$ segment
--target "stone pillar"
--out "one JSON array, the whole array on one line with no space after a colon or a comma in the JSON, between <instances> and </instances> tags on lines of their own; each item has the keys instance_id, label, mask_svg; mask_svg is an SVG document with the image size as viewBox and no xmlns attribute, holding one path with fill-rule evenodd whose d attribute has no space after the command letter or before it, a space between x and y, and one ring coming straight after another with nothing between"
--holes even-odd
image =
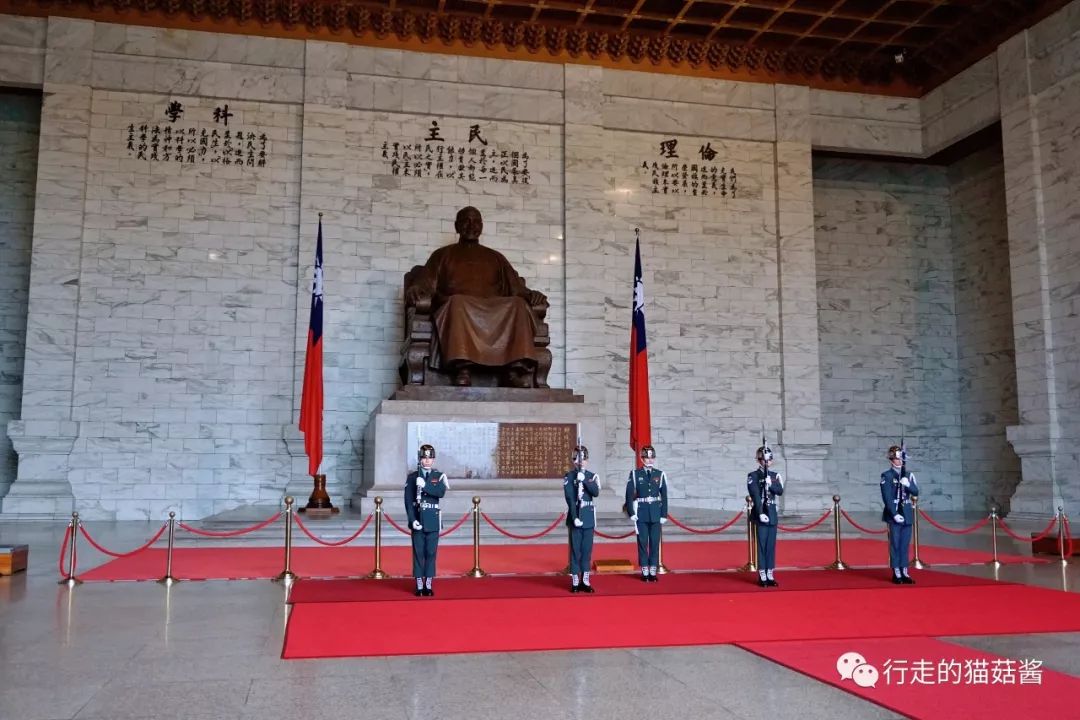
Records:
<instances>
[{"instance_id":1,"label":"stone pillar","mask_svg":"<svg viewBox=\"0 0 1080 720\"><path fill-rule=\"evenodd\" d=\"M1021 460L1022 479L1009 503L1013 514L1047 516L1062 501L1061 478L1056 464L1057 447L1061 439L1055 387L1052 312L1047 255L1046 213L1038 102L1031 85L1028 33L1024 31L1001 45L998 50L999 93L1005 175L1019 419L1019 425L1006 427L1007 438Z\"/></svg>"},{"instance_id":2,"label":"stone pillar","mask_svg":"<svg viewBox=\"0 0 1080 720\"><path fill-rule=\"evenodd\" d=\"M52 17L48 21L30 278L21 418L8 424L8 434L19 457L16 479L0 503L0 513L6 516L33 517L58 517L72 512L74 500L68 476L68 458L78 433L78 422L72 422L74 370L92 91L90 86L93 56L94 22Z\"/></svg>"},{"instance_id":3,"label":"stone pillar","mask_svg":"<svg viewBox=\"0 0 1080 720\"><path fill-rule=\"evenodd\" d=\"M602 68L567 64L565 68L564 117L565 166L564 217L565 307L565 347L566 387L585 397L587 403L604 404L607 399L606 384L609 362L605 318L606 302L604 242L612 232L613 208L607 194L606 167L611 163L604 146ZM590 447L593 458L604 452L607 468L626 468L629 450L609 427L601 436L605 438L607 447ZM625 476L621 471L602 479L605 488L622 487ZM618 232L632 233L632 228L617 228ZM630 293L629 282L624 291Z\"/></svg>"},{"instance_id":4,"label":"stone pillar","mask_svg":"<svg viewBox=\"0 0 1080 720\"><path fill-rule=\"evenodd\" d=\"M832 433L821 429L820 357L817 314L817 279L814 237L813 185L809 119L810 115L809 88L778 85L776 91L775 189L782 408L782 430L779 438L781 471L789 481L784 497L786 511L814 511L827 506L832 492L824 476L824 459L832 442Z\"/></svg>"},{"instance_id":5,"label":"stone pillar","mask_svg":"<svg viewBox=\"0 0 1080 720\"><path fill-rule=\"evenodd\" d=\"M305 63L297 287L293 418L298 421L302 396L304 361L307 346L314 259L320 212L323 213L324 257L327 263L326 289L329 297L345 295L338 289L353 268L355 240L347 241L345 223L356 222L346 208L355 196L355 188L347 188L341 180L349 176L346 136L347 45L308 40L305 47ZM359 432L355 443L350 441L349 429L334 418L341 419L345 404L354 399L353 388L338 366L339 358L351 363L352 357L341 347L349 341L341 333L347 308L329 301L324 309L324 388L325 400L322 474L327 475L327 490L335 507L359 506L359 497L353 495L360 481ZM313 488L302 436L295 422L283 428L282 437L292 459L292 478L286 489L303 506Z\"/></svg>"}]
</instances>

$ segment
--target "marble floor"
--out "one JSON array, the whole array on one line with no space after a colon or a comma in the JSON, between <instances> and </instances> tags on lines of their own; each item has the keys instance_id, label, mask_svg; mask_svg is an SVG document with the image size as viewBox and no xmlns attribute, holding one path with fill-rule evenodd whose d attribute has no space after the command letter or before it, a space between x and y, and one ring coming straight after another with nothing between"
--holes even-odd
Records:
<instances>
[{"instance_id":1,"label":"marble floor","mask_svg":"<svg viewBox=\"0 0 1080 720\"><path fill-rule=\"evenodd\" d=\"M890 711L730 646L301 661L279 660L286 614L284 588L268 581L181 583L169 589L153 583L86 584L71 591L56 584L56 551L64 530L55 523L0 522L0 544L30 543L31 570L0 580L0 716L3 720L150 719L200 720L213 718L413 720L467 718L471 720L660 717L725 718L898 718ZM1047 667L1080 676L1080 633L1015 636L954 638L958 642L1010 657L1039 657ZM1080 592L1080 562L1069 565L1007 565L997 573L1001 579ZM94 523L95 535L119 548L134 547L156 530L145 523ZM924 543L989 547L988 533L948 538L928 529ZM982 575L994 572L985 566L949 567L951 571ZM80 566L90 567L103 559L88 551L80 554ZM1002 541L1002 552L1022 552L1012 541ZM942 518L953 525L962 525L966 518Z\"/></svg>"}]
</instances>

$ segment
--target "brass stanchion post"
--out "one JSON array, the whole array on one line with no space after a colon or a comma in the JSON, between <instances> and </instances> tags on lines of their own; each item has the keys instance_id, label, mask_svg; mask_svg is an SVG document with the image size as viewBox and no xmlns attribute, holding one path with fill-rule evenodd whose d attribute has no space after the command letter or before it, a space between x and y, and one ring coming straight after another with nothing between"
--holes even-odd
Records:
<instances>
[{"instance_id":1,"label":"brass stanchion post","mask_svg":"<svg viewBox=\"0 0 1080 720\"><path fill-rule=\"evenodd\" d=\"M748 494L745 498L746 508L745 506L746 520L747 555L748 561L738 569L744 572L757 572L756 551L756 533L752 518L752 499Z\"/></svg>"},{"instance_id":2,"label":"brass stanchion post","mask_svg":"<svg viewBox=\"0 0 1080 720\"><path fill-rule=\"evenodd\" d=\"M657 572L659 575L668 574L671 572L663 563L663 532L664 524L661 524L659 537L659 541L657 551L658 563Z\"/></svg>"},{"instance_id":3,"label":"brass stanchion post","mask_svg":"<svg viewBox=\"0 0 1080 720\"><path fill-rule=\"evenodd\" d=\"M1058 526L1058 538L1060 562L1063 567L1069 563L1066 546L1066 542L1065 523L1067 519L1063 510L1063 506L1059 506L1057 510Z\"/></svg>"},{"instance_id":4,"label":"brass stanchion post","mask_svg":"<svg viewBox=\"0 0 1080 720\"><path fill-rule=\"evenodd\" d=\"M77 535L79 524L79 513L76 511L72 513L72 517L69 523L70 535L68 543L68 568L66 577L60 580L58 584L65 585L70 589L84 582L75 576L76 560L76 549Z\"/></svg>"},{"instance_id":5,"label":"brass stanchion post","mask_svg":"<svg viewBox=\"0 0 1080 720\"><path fill-rule=\"evenodd\" d=\"M918 504L918 497L912 497L913 511L914 520L913 525L914 557L912 563L916 569L924 569L929 567L928 563L923 562L920 557L920 526Z\"/></svg>"},{"instance_id":6,"label":"brass stanchion post","mask_svg":"<svg viewBox=\"0 0 1080 720\"><path fill-rule=\"evenodd\" d=\"M290 496L285 496L285 537L284 560L284 568L274 580L290 583L299 578L291 569L292 531L293 504L295 500Z\"/></svg>"},{"instance_id":7,"label":"brass stanchion post","mask_svg":"<svg viewBox=\"0 0 1080 720\"><path fill-rule=\"evenodd\" d=\"M383 509L382 511L383 498L377 495L374 500L375 504L375 546L374 550L375 554L375 564L373 569L367 576L368 579L374 579L379 580L389 578L388 574L383 571L381 567L382 524Z\"/></svg>"},{"instance_id":8,"label":"brass stanchion post","mask_svg":"<svg viewBox=\"0 0 1080 720\"><path fill-rule=\"evenodd\" d=\"M827 566L826 569L837 570L845 570L850 568L842 560L842 552L840 522L841 518L840 502L841 498L839 495L833 495L834 538L835 546L835 558L834 562Z\"/></svg>"},{"instance_id":9,"label":"brass stanchion post","mask_svg":"<svg viewBox=\"0 0 1080 720\"><path fill-rule=\"evenodd\" d=\"M174 542L175 536L175 511L169 511L167 538L167 551L165 575L156 581L160 584L170 586L179 581L172 575Z\"/></svg>"},{"instance_id":10,"label":"brass stanchion post","mask_svg":"<svg viewBox=\"0 0 1080 720\"><path fill-rule=\"evenodd\" d=\"M995 570L1001 567L1002 563L999 561L998 546L998 525L999 521L998 508L995 504L991 506L990 518L992 530L992 559L985 564L993 567Z\"/></svg>"},{"instance_id":11,"label":"brass stanchion post","mask_svg":"<svg viewBox=\"0 0 1080 720\"><path fill-rule=\"evenodd\" d=\"M473 507L472 511L473 515L473 567L466 575L469 577L478 578L483 577L487 574L480 566L480 512L479 508L481 499L475 495L472 499Z\"/></svg>"}]
</instances>

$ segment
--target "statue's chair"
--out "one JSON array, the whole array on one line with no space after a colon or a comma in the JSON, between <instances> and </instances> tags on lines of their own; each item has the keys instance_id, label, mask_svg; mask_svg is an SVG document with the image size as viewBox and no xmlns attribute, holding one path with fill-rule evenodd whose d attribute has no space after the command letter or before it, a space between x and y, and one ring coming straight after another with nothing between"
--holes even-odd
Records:
<instances>
[{"instance_id":1,"label":"statue's chair","mask_svg":"<svg viewBox=\"0 0 1080 720\"><path fill-rule=\"evenodd\" d=\"M404 277L405 316L404 323L405 341L399 373L403 385L453 385L452 378L444 371L430 367L435 331L431 297L427 297L411 300L409 290L425 273L425 266L415 266ZM549 330L546 321L547 304L530 306L536 328L534 341L537 364L532 373L532 388L548 388L547 378L552 364L552 355L548 347L550 343ZM470 373L472 386L498 386L500 378L499 369L473 365Z\"/></svg>"}]
</instances>

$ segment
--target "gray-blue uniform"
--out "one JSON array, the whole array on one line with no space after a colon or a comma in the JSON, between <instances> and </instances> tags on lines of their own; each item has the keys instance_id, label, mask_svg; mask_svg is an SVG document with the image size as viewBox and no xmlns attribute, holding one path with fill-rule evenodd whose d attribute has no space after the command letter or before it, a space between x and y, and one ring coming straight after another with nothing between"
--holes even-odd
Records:
<instances>
[{"instance_id":1,"label":"gray-blue uniform","mask_svg":"<svg viewBox=\"0 0 1080 720\"><path fill-rule=\"evenodd\" d=\"M636 526L639 565L644 573L655 579L659 559L660 527L662 518L666 520L668 513L668 486L666 475L657 468L641 467L629 473L625 496L625 506L627 514L632 517L636 514L637 519Z\"/></svg>"},{"instance_id":2,"label":"gray-blue uniform","mask_svg":"<svg viewBox=\"0 0 1080 720\"><path fill-rule=\"evenodd\" d=\"M778 522L775 498L783 494L783 487L776 472L768 470L768 482L766 482L764 468L760 467L747 475L747 493L751 498L753 506L751 521L756 525L759 571L768 573L775 569L775 550ZM768 515L768 522L761 520L760 515Z\"/></svg>"},{"instance_id":3,"label":"gray-blue uniform","mask_svg":"<svg viewBox=\"0 0 1080 720\"><path fill-rule=\"evenodd\" d=\"M448 486L446 475L433 467L429 471L419 470L409 473L404 490L405 507L411 535L413 554L413 577L431 579L436 576L436 556L438 547L441 511L439 501L445 494ZM423 476L425 484L420 493L419 508L417 504L417 478ZM418 520L423 528L417 531L412 524Z\"/></svg>"},{"instance_id":4,"label":"gray-blue uniform","mask_svg":"<svg viewBox=\"0 0 1080 720\"><path fill-rule=\"evenodd\" d=\"M600 487L596 474L588 470L579 470L575 467L565 475L563 484L564 496L568 509L566 522L569 529L571 554L570 563L571 574L576 578L590 571L595 527L595 512L594 499L600 495ZM575 522L575 518L581 521L580 527ZM578 491L581 487L580 497Z\"/></svg>"},{"instance_id":5,"label":"gray-blue uniform","mask_svg":"<svg viewBox=\"0 0 1080 720\"><path fill-rule=\"evenodd\" d=\"M881 474L880 486L883 505L882 520L887 524L889 536L890 568L901 571L904 576L908 575L909 552L914 516L914 509L911 498L918 496L919 490L914 476L905 470L891 467ZM910 487L904 487L900 482L902 473L909 481ZM899 515L903 517L903 521L899 522L894 518Z\"/></svg>"}]
</instances>

